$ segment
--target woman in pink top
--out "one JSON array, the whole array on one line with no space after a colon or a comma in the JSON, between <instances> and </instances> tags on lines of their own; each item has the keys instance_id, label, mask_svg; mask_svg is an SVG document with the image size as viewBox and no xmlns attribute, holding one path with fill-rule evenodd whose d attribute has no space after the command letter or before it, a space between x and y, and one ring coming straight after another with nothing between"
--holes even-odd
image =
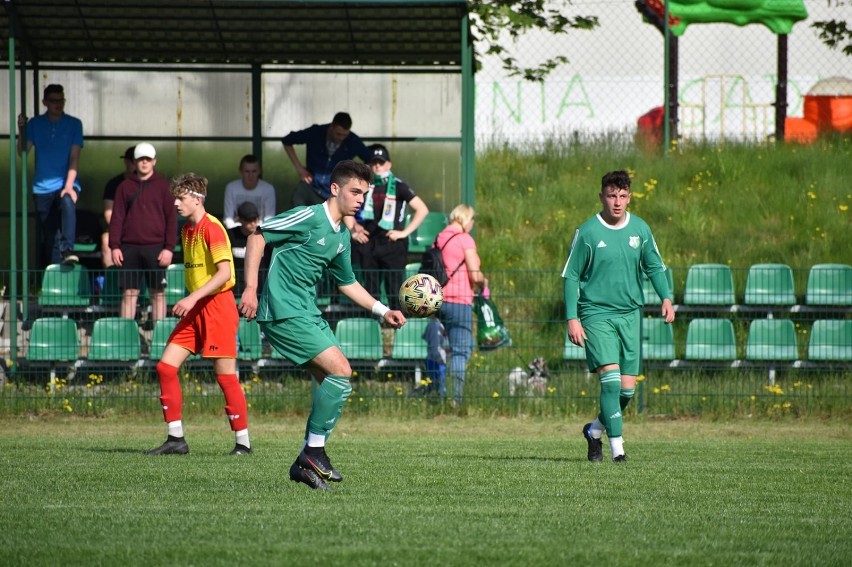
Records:
<instances>
[{"instance_id":1,"label":"woman in pink top","mask_svg":"<svg viewBox=\"0 0 852 567\"><path fill-rule=\"evenodd\" d=\"M487 281L480 270L480 259L476 249L476 245L469 233L474 225L475 211L470 205L460 204L450 214L450 223L436 238L437 247L442 248L442 255L445 268L450 279L444 287L444 301L439 316L446 329L451 350L448 369L453 381L453 396L455 403L461 403L466 373L466 365L473 351L474 344L472 307L475 288L482 289L487 287Z\"/></svg>"}]
</instances>

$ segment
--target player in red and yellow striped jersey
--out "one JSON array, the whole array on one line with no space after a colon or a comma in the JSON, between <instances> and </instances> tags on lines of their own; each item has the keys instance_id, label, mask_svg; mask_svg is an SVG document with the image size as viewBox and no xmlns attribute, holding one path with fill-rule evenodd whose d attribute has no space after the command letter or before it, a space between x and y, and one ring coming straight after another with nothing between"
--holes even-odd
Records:
<instances>
[{"instance_id":1,"label":"player in red and yellow striped jersey","mask_svg":"<svg viewBox=\"0 0 852 567\"><path fill-rule=\"evenodd\" d=\"M236 280L230 243L224 227L217 219L206 212L204 204L207 194L207 179L189 172L172 180L171 188L178 214L188 218L181 235L184 253L186 287L190 294L174 304L173 313L180 319L172 333L157 368L161 391L161 401L169 436L163 445L145 453L149 455L189 453L189 448L184 436L182 420L182 393L178 377L178 368L192 354L201 353L201 357L212 359L218 382L225 396L227 417L236 437L236 444L230 455L245 455L251 453L248 429L246 399L236 373L238 314L232 290Z\"/></svg>"}]
</instances>

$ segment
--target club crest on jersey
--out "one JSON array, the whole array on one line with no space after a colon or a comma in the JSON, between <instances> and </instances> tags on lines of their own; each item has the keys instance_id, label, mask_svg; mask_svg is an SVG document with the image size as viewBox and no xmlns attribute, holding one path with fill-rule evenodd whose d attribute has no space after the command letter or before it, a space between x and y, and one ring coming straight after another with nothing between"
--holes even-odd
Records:
<instances>
[{"instance_id":1,"label":"club crest on jersey","mask_svg":"<svg viewBox=\"0 0 852 567\"><path fill-rule=\"evenodd\" d=\"M638 236L630 236L629 239L629 246L632 248L637 249L640 245L640 237Z\"/></svg>"},{"instance_id":2,"label":"club crest on jersey","mask_svg":"<svg viewBox=\"0 0 852 567\"><path fill-rule=\"evenodd\" d=\"M324 246L326 242L324 237L323 237L317 241L317 245L322 246Z\"/></svg>"},{"instance_id":3,"label":"club crest on jersey","mask_svg":"<svg viewBox=\"0 0 852 567\"><path fill-rule=\"evenodd\" d=\"M337 254L339 254L344 251L344 245L341 243L339 243L338 250L337 249Z\"/></svg>"}]
</instances>

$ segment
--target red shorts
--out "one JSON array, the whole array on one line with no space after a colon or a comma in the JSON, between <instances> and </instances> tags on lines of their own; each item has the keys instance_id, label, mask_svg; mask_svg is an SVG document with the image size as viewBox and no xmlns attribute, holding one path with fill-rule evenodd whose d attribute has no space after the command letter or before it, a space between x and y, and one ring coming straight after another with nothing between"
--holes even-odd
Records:
<instances>
[{"instance_id":1,"label":"red shorts","mask_svg":"<svg viewBox=\"0 0 852 567\"><path fill-rule=\"evenodd\" d=\"M237 358L237 336L239 317L233 293L229 290L200 300L188 314L180 319L167 341L184 348L195 354L200 352L203 358Z\"/></svg>"}]
</instances>

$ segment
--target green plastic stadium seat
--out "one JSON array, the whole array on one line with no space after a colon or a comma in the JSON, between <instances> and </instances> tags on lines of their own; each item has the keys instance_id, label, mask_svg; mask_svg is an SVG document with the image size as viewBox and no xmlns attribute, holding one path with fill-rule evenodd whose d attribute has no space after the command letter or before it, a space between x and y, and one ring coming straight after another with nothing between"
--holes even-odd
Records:
<instances>
[{"instance_id":1,"label":"green plastic stadium seat","mask_svg":"<svg viewBox=\"0 0 852 567\"><path fill-rule=\"evenodd\" d=\"M148 361L155 364L161 359L171 334L180 319L176 317L167 317L155 321L149 350ZM187 360L189 362L195 362L203 360L200 354L191 354Z\"/></svg>"},{"instance_id":2,"label":"green plastic stadium seat","mask_svg":"<svg viewBox=\"0 0 852 567\"><path fill-rule=\"evenodd\" d=\"M745 305L796 305L796 299L792 268L786 264L755 264L750 267L748 272L745 291Z\"/></svg>"},{"instance_id":3,"label":"green plastic stadium seat","mask_svg":"<svg viewBox=\"0 0 852 567\"><path fill-rule=\"evenodd\" d=\"M39 305L45 307L82 307L90 304L90 287L89 274L87 268L79 264L70 265L66 264L53 264L46 267L42 280L41 292L38 301Z\"/></svg>"},{"instance_id":4,"label":"green plastic stadium seat","mask_svg":"<svg viewBox=\"0 0 852 567\"><path fill-rule=\"evenodd\" d=\"M419 273L421 265L419 262L412 263L406 264L405 269L405 278L410 277Z\"/></svg>"},{"instance_id":5,"label":"green plastic stadium seat","mask_svg":"<svg viewBox=\"0 0 852 567\"><path fill-rule=\"evenodd\" d=\"M369 318L346 318L339 321L335 330L335 335L345 356L351 360L364 360L377 361L383 358L383 344L380 326L377 320Z\"/></svg>"},{"instance_id":6,"label":"green plastic stadium seat","mask_svg":"<svg viewBox=\"0 0 852 567\"><path fill-rule=\"evenodd\" d=\"M732 273L728 265L718 264L697 264L690 267L687 274L684 298L684 305L734 305L735 298Z\"/></svg>"},{"instance_id":7,"label":"green plastic stadium seat","mask_svg":"<svg viewBox=\"0 0 852 567\"><path fill-rule=\"evenodd\" d=\"M734 329L731 321L727 319L699 318L691 320L687 328L686 347L686 360L704 360L731 361L735 360L737 355Z\"/></svg>"},{"instance_id":8,"label":"green plastic stadium seat","mask_svg":"<svg viewBox=\"0 0 852 567\"><path fill-rule=\"evenodd\" d=\"M104 284L100 300L100 305L107 307L116 307L120 305L122 294L118 280L120 267L111 267L104 270Z\"/></svg>"},{"instance_id":9,"label":"green plastic stadium seat","mask_svg":"<svg viewBox=\"0 0 852 567\"><path fill-rule=\"evenodd\" d=\"M397 360L424 360L427 355L427 344L422 336L429 323L429 319L412 319L407 320L406 324L395 332L391 358Z\"/></svg>"},{"instance_id":10,"label":"green plastic stadium seat","mask_svg":"<svg viewBox=\"0 0 852 567\"><path fill-rule=\"evenodd\" d=\"M852 266L844 264L818 264L813 266L809 272L806 293L806 304L811 305L839 306L852 305Z\"/></svg>"},{"instance_id":11,"label":"green plastic stadium seat","mask_svg":"<svg viewBox=\"0 0 852 567\"><path fill-rule=\"evenodd\" d=\"M73 252L78 253L90 254L98 251L98 244L93 242L91 243L85 243L75 242L73 248Z\"/></svg>"},{"instance_id":12,"label":"green plastic stadium seat","mask_svg":"<svg viewBox=\"0 0 852 567\"><path fill-rule=\"evenodd\" d=\"M149 352L149 360L154 361L158 361L162 356L170 335L179 320L177 317L166 317L156 321L154 325Z\"/></svg>"},{"instance_id":13,"label":"green plastic stadium seat","mask_svg":"<svg viewBox=\"0 0 852 567\"><path fill-rule=\"evenodd\" d=\"M238 358L241 360L260 360L263 356L263 351L260 325L254 320L249 320L241 318L239 321L238 332Z\"/></svg>"},{"instance_id":14,"label":"green plastic stadium seat","mask_svg":"<svg viewBox=\"0 0 852 567\"><path fill-rule=\"evenodd\" d=\"M746 350L746 359L758 361L791 361L798 359L798 352L795 327L794 323L788 319L760 319L751 321L749 328Z\"/></svg>"},{"instance_id":15,"label":"green plastic stadium seat","mask_svg":"<svg viewBox=\"0 0 852 567\"><path fill-rule=\"evenodd\" d=\"M835 361L852 362L852 320L833 319L833 320L816 320L811 330L808 348L808 359L815 361Z\"/></svg>"},{"instance_id":16,"label":"green plastic stadium seat","mask_svg":"<svg viewBox=\"0 0 852 567\"><path fill-rule=\"evenodd\" d=\"M338 305L349 307L355 306L355 303L345 295L339 292L339 290L336 285L329 283L329 302L333 303L330 298L336 296ZM362 286L366 284L365 274L360 265L353 265L352 268L356 279ZM322 281L319 285L321 289L323 285ZM318 290L318 298L322 296ZM330 275L329 278L328 282L331 282ZM318 300L318 306L320 305Z\"/></svg>"},{"instance_id":17,"label":"green plastic stadium seat","mask_svg":"<svg viewBox=\"0 0 852 567\"><path fill-rule=\"evenodd\" d=\"M112 267L104 269L104 286L100 300L100 305L107 307L119 307L123 294L119 284L120 272L121 269L117 267ZM141 308L150 304L150 298L146 283L143 280L137 301L137 308Z\"/></svg>"},{"instance_id":18,"label":"green plastic stadium seat","mask_svg":"<svg viewBox=\"0 0 852 567\"><path fill-rule=\"evenodd\" d=\"M273 347L271 350L270 358L273 359L286 360L286 357Z\"/></svg>"},{"instance_id":19,"label":"green plastic stadium seat","mask_svg":"<svg viewBox=\"0 0 852 567\"><path fill-rule=\"evenodd\" d=\"M577 346L570 341L566 331L563 355L563 360L586 360L586 356L585 349Z\"/></svg>"},{"instance_id":20,"label":"green plastic stadium seat","mask_svg":"<svg viewBox=\"0 0 852 567\"><path fill-rule=\"evenodd\" d=\"M420 254L430 247L439 233L448 225L449 221L448 217L444 213L436 212L429 212L421 225L409 236L409 254Z\"/></svg>"},{"instance_id":21,"label":"green plastic stadium seat","mask_svg":"<svg viewBox=\"0 0 852 567\"><path fill-rule=\"evenodd\" d=\"M180 300L188 295L185 285L185 269L183 264L172 264L167 267L166 274L166 286L164 292L167 305L172 306Z\"/></svg>"},{"instance_id":22,"label":"green plastic stadium seat","mask_svg":"<svg viewBox=\"0 0 852 567\"><path fill-rule=\"evenodd\" d=\"M675 357L675 350L673 332L671 324L666 324L663 318L643 318L641 324L641 335L642 341L641 346L643 359L650 360L673 360Z\"/></svg>"},{"instance_id":23,"label":"green plastic stadium seat","mask_svg":"<svg viewBox=\"0 0 852 567\"><path fill-rule=\"evenodd\" d=\"M173 252L175 255L182 254L182 229L184 225L188 220L187 218L178 215L177 222L177 233L178 237L177 239L177 243Z\"/></svg>"},{"instance_id":24,"label":"green plastic stadium seat","mask_svg":"<svg viewBox=\"0 0 852 567\"><path fill-rule=\"evenodd\" d=\"M643 292L645 305L661 305L662 301L658 296L649 278L648 278L643 274L642 278L643 282ZM667 267L666 274L670 290L674 293L673 276L671 267Z\"/></svg>"},{"instance_id":25,"label":"green plastic stadium seat","mask_svg":"<svg viewBox=\"0 0 852 567\"><path fill-rule=\"evenodd\" d=\"M72 361L78 358L79 345L76 323L72 319L56 317L44 317L34 321L30 332L27 355L27 361Z\"/></svg>"},{"instance_id":26,"label":"green plastic stadium seat","mask_svg":"<svg viewBox=\"0 0 852 567\"><path fill-rule=\"evenodd\" d=\"M140 337L137 324L135 320L118 317L105 317L95 321L92 331L90 348L88 358L92 361L137 361L140 357Z\"/></svg>"}]
</instances>

